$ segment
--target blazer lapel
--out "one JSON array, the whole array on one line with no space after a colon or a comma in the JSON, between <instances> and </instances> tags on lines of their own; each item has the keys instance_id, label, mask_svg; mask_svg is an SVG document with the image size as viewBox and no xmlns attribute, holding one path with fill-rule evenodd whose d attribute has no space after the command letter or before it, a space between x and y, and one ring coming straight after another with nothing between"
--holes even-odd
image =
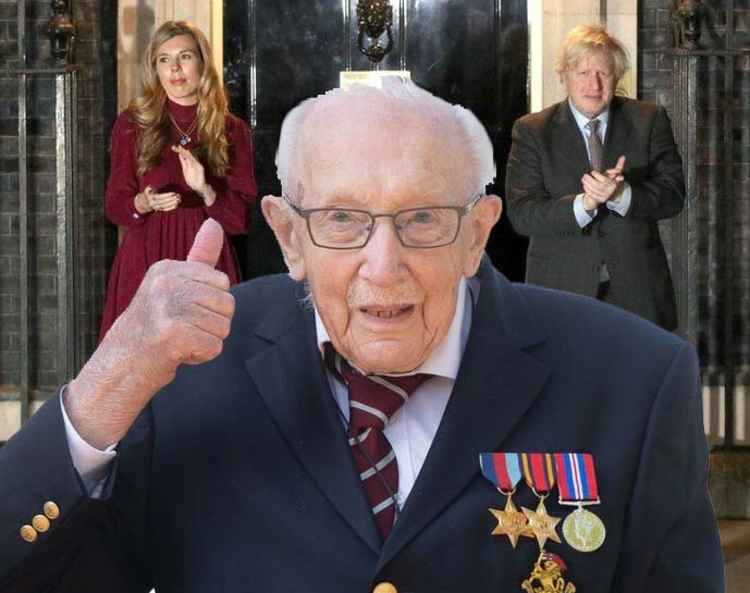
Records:
<instances>
[{"instance_id":1,"label":"blazer lapel","mask_svg":"<svg viewBox=\"0 0 750 593\"><path fill-rule=\"evenodd\" d=\"M591 170L587 150L584 139L572 113L567 98L558 104L553 120L556 126L555 146L559 156L569 162L572 170L577 171L582 175Z\"/></svg>"},{"instance_id":2,"label":"blazer lapel","mask_svg":"<svg viewBox=\"0 0 750 593\"><path fill-rule=\"evenodd\" d=\"M611 168L615 166L618 158L623 154L624 147L628 146L629 137L633 130L632 124L628 119L624 117L621 108L623 100L619 97L615 97L611 103L606 135L604 146L603 160L605 168Z\"/></svg>"},{"instance_id":3,"label":"blazer lapel","mask_svg":"<svg viewBox=\"0 0 750 593\"><path fill-rule=\"evenodd\" d=\"M299 311L290 326L289 311L280 306L277 311L270 313L267 321L259 331L260 337L275 344L267 348L259 355L246 361L246 367L255 385L291 449L319 487L345 520L376 553L380 553L381 541L354 467L342 423L329 387L317 346L312 312Z\"/></svg>"},{"instance_id":4,"label":"blazer lapel","mask_svg":"<svg viewBox=\"0 0 750 593\"><path fill-rule=\"evenodd\" d=\"M550 369L525 352L524 348L543 341L544 337L535 329L534 321L516 289L485 262L481 276L480 299L474 312L471 332L454 389L440 426L419 476L389 539L385 542L378 569L382 567L437 516L479 473L478 453L496 450L514 429L545 384Z\"/></svg>"}]
</instances>

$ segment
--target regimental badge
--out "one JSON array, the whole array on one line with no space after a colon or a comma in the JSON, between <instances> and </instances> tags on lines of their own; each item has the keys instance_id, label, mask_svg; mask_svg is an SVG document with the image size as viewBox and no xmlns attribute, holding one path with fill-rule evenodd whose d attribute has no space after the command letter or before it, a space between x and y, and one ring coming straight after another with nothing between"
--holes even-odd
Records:
<instances>
[{"instance_id":1,"label":"regimental badge","mask_svg":"<svg viewBox=\"0 0 750 593\"><path fill-rule=\"evenodd\" d=\"M562 558L555 554L542 551L529 577L522 582L521 589L527 593L576 593L576 587L570 582L565 581L563 574L568 569Z\"/></svg>"},{"instance_id":2,"label":"regimental badge","mask_svg":"<svg viewBox=\"0 0 750 593\"><path fill-rule=\"evenodd\" d=\"M515 550L520 535L533 536L529 530L526 516L516 508L512 500L515 488L521 478L521 474L518 456L516 453L481 453L480 458L480 465L483 475L496 486L499 492L507 497L504 510L489 508L489 512L497 519L498 523L491 535L507 535L511 544Z\"/></svg>"},{"instance_id":3,"label":"regimental badge","mask_svg":"<svg viewBox=\"0 0 750 593\"><path fill-rule=\"evenodd\" d=\"M563 523L563 534L568 544L573 548L582 552L592 552L598 549L604 543L606 536L606 529L601 519L583 506L600 504L594 461L592 455L584 453L554 453L557 472L559 495L559 503L563 505L574 505L579 507L567 516Z\"/></svg>"}]
</instances>

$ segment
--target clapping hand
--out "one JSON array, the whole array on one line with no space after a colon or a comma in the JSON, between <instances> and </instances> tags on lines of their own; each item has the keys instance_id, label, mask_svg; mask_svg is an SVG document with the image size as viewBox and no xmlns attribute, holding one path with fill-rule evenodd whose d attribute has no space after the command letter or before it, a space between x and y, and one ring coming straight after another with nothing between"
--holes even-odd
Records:
<instances>
[{"instance_id":1,"label":"clapping hand","mask_svg":"<svg viewBox=\"0 0 750 593\"><path fill-rule=\"evenodd\" d=\"M178 207L181 200L180 194L174 192L156 193L151 186L147 186L144 191L138 194L135 199L135 206L137 211L141 214L153 211L171 211Z\"/></svg>"},{"instance_id":2,"label":"clapping hand","mask_svg":"<svg viewBox=\"0 0 750 593\"><path fill-rule=\"evenodd\" d=\"M204 167L192 153L182 146L174 145L171 149L178 155L184 179L187 185L202 197L206 206L211 206L214 202L216 198L214 190L206 183Z\"/></svg>"},{"instance_id":3,"label":"clapping hand","mask_svg":"<svg viewBox=\"0 0 750 593\"><path fill-rule=\"evenodd\" d=\"M595 210L601 205L614 198L618 193L624 180L623 172L626 160L625 156L620 156L614 168L609 169L603 173L597 171L593 171L584 175L581 180L584 192L584 208L587 210Z\"/></svg>"}]
</instances>

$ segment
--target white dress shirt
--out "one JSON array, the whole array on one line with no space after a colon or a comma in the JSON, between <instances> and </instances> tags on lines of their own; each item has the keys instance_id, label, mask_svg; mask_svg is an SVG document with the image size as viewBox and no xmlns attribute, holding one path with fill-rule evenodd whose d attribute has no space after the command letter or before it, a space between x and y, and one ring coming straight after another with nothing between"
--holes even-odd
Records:
<instances>
[{"instance_id":1,"label":"white dress shirt","mask_svg":"<svg viewBox=\"0 0 750 593\"><path fill-rule=\"evenodd\" d=\"M64 398L66 387L63 387L60 394L60 402L67 440L73 464L89 494L95 496L100 492L108 473L110 463L114 460L116 453L115 449L117 443L111 445L104 450L97 449L84 440L75 429L67 414L64 403Z\"/></svg>"},{"instance_id":2,"label":"white dress shirt","mask_svg":"<svg viewBox=\"0 0 750 593\"><path fill-rule=\"evenodd\" d=\"M447 335L427 359L414 373L426 373L435 375L420 386L394 416L384 431L394 450L399 468L399 490L397 494L398 505L402 506L412 488L421 469L436 433L454 385L471 325L473 302L477 300L479 287L477 279L472 279L470 283L462 279L459 285L455 312ZM69 419L64 406L63 388L60 399L67 439L72 461L90 495L96 498L101 491L111 463L116 456L115 443L103 451L93 447L78 434ZM328 377L333 395L342 413L342 421L346 426L349 416L348 394L345 386L329 372ZM316 310L315 317L317 341L322 353L323 343L331 341Z\"/></svg>"},{"instance_id":3,"label":"white dress shirt","mask_svg":"<svg viewBox=\"0 0 750 593\"><path fill-rule=\"evenodd\" d=\"M632 200L632 190L628 183L624 182L617 196L606 203L607 208L623 217L627 215ZM583 205L584 192L576 196L573 204L574 212L578 224L582 228L592 222L599 210L587 211ZM569 105L579 130L583 137L588 157L590 162L590 152L588 138L592 132L587 126L590 119L576 109L569 98ZM598 115L595 119L599 120L598 132L603 146L606 137L609 115L609 108Z\"/></svg>"}]
</instances>

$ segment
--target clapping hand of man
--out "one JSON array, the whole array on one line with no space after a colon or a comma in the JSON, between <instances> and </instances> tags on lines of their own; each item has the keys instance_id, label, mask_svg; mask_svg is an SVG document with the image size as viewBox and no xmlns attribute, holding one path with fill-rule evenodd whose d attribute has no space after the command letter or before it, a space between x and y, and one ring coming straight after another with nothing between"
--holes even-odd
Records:
<instances>
[{"instance_id":1,"label":"clapping hand of man","mask_svg":"<svg viewBox=\"0 0 750 593\"><path fill-rule=\"evenodd\" d=\"M224 339L228 336L235 305L234 298L229 292L230 281L225 274L214 269L222 248L223 232L217 221L208 218L199 231L186 261L163 260L153 265L146 275L130 305L118 319L80 373L68 386L64 402L69 418L80 435L92 446L102 449L120 440L157 391L171 382L180 364L199 364L215 358L221 352Z\"/></svg>"},{"instance_id":2,"label":"clapping hand of man","mask_svg":"<svg viewBox=\"0 0 750 593\"><path fill-rule=\"evenodd\" d=\"M626 160L626 156L620 156L615 167L607 170L603 173L596 171L592 171L584 175L581 180L584 192L583 205L586 210L595 210L600 206L613 199L618 195L624 180L623 172Z\"/></svg>"}]
</instances>

